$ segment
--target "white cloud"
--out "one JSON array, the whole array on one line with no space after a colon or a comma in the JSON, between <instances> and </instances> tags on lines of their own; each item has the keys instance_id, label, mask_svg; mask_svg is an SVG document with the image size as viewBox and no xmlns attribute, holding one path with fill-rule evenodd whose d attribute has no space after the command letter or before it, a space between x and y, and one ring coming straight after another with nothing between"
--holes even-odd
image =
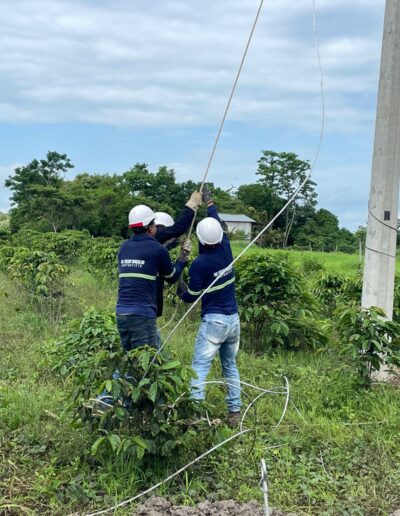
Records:
<instances>
[{"instance_id":1,"label":"white cloud","mask_svg":"<svg viewBox=\"0 0 400 516\"><path fill-rule=\"evenodd\" d=\"M93 1L3 0L0 9L2 28L0 35L0 120L7 122L86 122L138 127L149 126L213 125L220 119L258 4L256 0L203 0L168 0L161 2L115 0ZM319 76L312 34L311 5L310 1L270 0L265 5L232 107L230 118L236 120L263 120L272 126L277 117L281 123L313 129L320 119L319 98ZM326 86L330 101L327 111L328 122L335 128L363 126L364 120L370 117L371 105L354 107L348 95L374 92L381 43L366 28L365 34L356 36L342 31L333 37L320 36ZM348 0L318 0L317 4L321 17L335 9L337 24L348 15ZM357 0L350 7L358 12L361 24L366 11L379 13L383 0Z\"/></svg>"}]
</instances>

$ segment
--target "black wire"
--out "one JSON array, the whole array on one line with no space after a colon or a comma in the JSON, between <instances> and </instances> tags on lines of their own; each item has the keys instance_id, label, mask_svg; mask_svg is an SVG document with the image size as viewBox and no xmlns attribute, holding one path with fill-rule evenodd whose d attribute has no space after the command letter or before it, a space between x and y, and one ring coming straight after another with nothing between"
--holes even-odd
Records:
<instances>
[{"instance_id":1,"label":"black wire","mask_svg":"<svg viewBox=\"0 0 400 516\"><path fill-rule=\"evenodd\" d=\"M398 230L397 227L392 226L386 223L377 217L373 212L371 208L370 203L368 203L368 210L371 215L376 221L390 229L396 231L397 234Z\"/></svg>"},{"instance_id":2,"label":"black wire","mask_svg":"<svg viewBox=\"0 0 400 516\"><path fill-rule=\"evenodd\" d=\"M377 253L377 254L381 254L388 257L395 259L397 258L396 255L392 255L384 252L383 251L379 251L371 248L366 245L365 244L365 249L369 250L369 251Z\"/></svg>"}]
</instances>

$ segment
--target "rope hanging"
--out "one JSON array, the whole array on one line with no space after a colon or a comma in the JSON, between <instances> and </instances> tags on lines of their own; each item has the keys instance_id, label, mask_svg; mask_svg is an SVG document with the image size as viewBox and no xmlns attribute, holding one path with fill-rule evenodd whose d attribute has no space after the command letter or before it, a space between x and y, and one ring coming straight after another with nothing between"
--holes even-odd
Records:
<instances>
[{"instance_id":1,"label":"rope hanging","mask_svg":"<svg viewBox=\"0 0 400 516\"><path fill-rule=\"evenodd\" d=\"M201 194L207 178L221 134L223 129L238 82L242 71L253 36L263 6L264 0L261 0L251 31L244 50L238 71L236 75L230 95L218 130L206 168L200 187L200 192ZM189 239L192 233L198 209L196 209L187 237Z\"/></svg>"}]
</instances>

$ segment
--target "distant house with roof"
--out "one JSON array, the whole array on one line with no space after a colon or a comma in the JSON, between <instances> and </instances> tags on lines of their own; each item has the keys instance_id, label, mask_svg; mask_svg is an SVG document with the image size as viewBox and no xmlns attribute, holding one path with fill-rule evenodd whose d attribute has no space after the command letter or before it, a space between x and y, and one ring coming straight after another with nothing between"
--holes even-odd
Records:
<instances>
[{"instance_id":1,"label":"distant house with roof","mask_svg":"<svg viewBox=\"0 0 400 516\"><path fill-rule=\"evenodd\" d=\"M246 235L251 236L253 224L257 222L246 215L240 214L228 214L220 213L219 215L222 221L226 223L229 233L239 231L243 231Z\"/></svg>"}]
</instances>

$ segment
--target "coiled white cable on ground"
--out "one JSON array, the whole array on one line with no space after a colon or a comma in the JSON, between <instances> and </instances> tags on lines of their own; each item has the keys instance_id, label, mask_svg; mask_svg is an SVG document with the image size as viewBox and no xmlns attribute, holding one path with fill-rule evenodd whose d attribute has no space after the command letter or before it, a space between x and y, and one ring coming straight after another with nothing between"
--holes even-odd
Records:
<instances>
[{"instance_id":1,"label":"coiled white cable on ground","mask_svg":"<svg viewBox=\"0 0 400 516\"><path fill-rule=\"evenodd\" d=\"M283 411L278 424L275 428L280 424L285 415L288 402L289 386L286 376L285 378L286 387L278 387L274 389L265 389L246 382L238 382L262 392L254 399L249 404L242 418L240 428L238 432L214 446L166 478L142 492L129 499L121 502L109 508L91 513L86 514L86 516L96 516L114 511L119 508L123 507L148 494L174 478L197 462L201 460L224 445L240 436L252 432L256 432L255 428L247 429L242 428L243 422L245 417L248 412L249 408L253 407L258 399L262 396L269 394L281 395L286 393L287 399L286 397L285 407ZM205 381L204 384L215 384L232 385L236 387L238 385L230 384L226 380ZM179 397L174 403L170 410L172 410L179 400ZM267 449L274 448L277 446L267 447ZM246 395L250 397L247 392ZM280 389L286 389L283 391Z\"/></svg>"}]
</instances>

